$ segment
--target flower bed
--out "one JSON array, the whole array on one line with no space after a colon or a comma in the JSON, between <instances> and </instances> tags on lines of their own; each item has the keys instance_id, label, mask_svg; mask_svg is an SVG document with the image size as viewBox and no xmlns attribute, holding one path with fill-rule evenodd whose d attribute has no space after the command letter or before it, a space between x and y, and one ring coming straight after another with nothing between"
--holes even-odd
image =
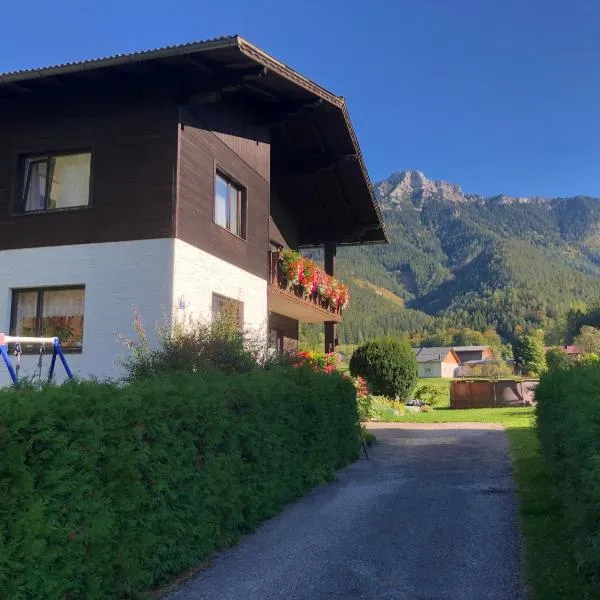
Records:
<instances>
[{"instance_id":1,"label":"flower bed","mask_svg":"<svg viewBox=\"0 0 600 600\"><path fill-rule=\"evenodd\" d=\"M348 287L336 278L329 275L313 261L290 249L283 249L276 256L277 279L279 284L286 289L291 290L298 296L316 303L325 309L340 313L348 306L350 298Z\"/></svg>"}]
</instances>

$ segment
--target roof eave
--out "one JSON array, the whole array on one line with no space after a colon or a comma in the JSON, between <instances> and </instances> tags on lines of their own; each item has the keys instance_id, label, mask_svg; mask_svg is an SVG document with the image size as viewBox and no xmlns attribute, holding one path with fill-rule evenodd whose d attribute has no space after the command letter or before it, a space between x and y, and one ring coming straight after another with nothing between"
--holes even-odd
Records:
<instances>
[{"instance_id":1,"label":"roof eave","mask_svg":"<svg viewBox=\"0 0 600 600\"><path fill-rule=\"evenodd\" d=\"M235 35L207 41L166 47L158 49L118 55L112 57L80 61L36 69L29 69L6 74L0 74L0 83L16 83L22 81L77 72L128 64L143 62L143 61L176 56L228 47L239 47L241 36Z\"/></svg>"}]
</instances>

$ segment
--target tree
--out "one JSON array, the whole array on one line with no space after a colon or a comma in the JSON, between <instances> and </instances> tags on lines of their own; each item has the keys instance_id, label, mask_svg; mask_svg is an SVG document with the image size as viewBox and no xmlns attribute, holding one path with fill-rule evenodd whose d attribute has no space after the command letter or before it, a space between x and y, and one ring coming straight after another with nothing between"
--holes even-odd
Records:
<instances>
[{"instance_id":1,"label":"tree","mask_svg":"<svg viewBox=\"0 0 600 600\"><path fill-rule=\"evenodd\" d=\"M526 335L521 335L516 338L513 345L513 353L518 366L525 375L539 375L546 369L546 364L542 340L538 336Z\"/></svg>"},{"instance_id":2,"label":"tree","mask_svg":"<svg viewBox=\"0 0 600 600\"><path fill-rule=\"evenodd\" d=\"M361 376L365 379L371 391L375 394L406 400L416 385L418 374L418 368L415 354L408 342L388 339L382 339L364 343L355 350L350 361L350 371L353 376Z\"/></svg>"},{"instance_id":3,"label":"tree","mask_svg":"<svg viewBox=\"0 0 600 600\"><path fill-rule=\"evenodd\" d=\"M587 325L581 327L580 334L576 336L574 340L574 344L582 348L585 354L590 354L588 353L600 354L600 329Z\"/></svg>"},{"instance_id":4,"label":"tree","mask_svg":"<svg viewBox=\"0 0 600 600\"><path fill-rule=\"evenodd\" d=\"M547 365L550 370L554 370L562 368L567 368L571 363L565 351L558 347L554 347L549 349L546 353L546 359Z\"/></svg>"}]
</instances>

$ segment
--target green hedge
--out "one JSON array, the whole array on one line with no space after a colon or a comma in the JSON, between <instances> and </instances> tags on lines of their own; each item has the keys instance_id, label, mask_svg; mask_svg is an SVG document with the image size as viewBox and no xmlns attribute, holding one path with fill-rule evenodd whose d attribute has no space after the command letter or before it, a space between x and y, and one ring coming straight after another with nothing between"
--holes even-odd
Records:
<instances>
[{"instance_id":1,"label":"green hedge","mask_svg":"<svg viewBox=\"0 0 600 600\"><path fill-rule=\"evenodd\" d=\"M543 376L536 391L538 430L545 458L561 492L566 521L571 535L570 548L576 559L579 569L587 583L589 598L600 598L600 364L593 363L552 369Z\"/></svg>"},{"instance_id":2,"label":"green hedge","mask_svg":"<svg viewBox=\"0 0 600 600\"><path fill-rule=\"evenodd\" d=\"M316 373L306 369L276 369L233 376L163 376L120 387L98 383L69 384L40 391L26 389L0 392L0 599L104 599L127 598L154 587L200 561L214 551L232 544L262 521L317 484L331 478L335 470L357 457L359 442L354 386L340 375Z\"/></svg>"}]
</instances>

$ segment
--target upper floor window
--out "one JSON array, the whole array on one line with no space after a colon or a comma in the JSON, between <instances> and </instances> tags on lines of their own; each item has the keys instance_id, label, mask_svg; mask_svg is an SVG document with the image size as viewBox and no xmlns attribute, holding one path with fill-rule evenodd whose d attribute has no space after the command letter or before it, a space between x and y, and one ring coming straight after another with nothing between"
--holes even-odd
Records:
<instances>
[{"instance_id":1,"label":"upper floor window","mask_svg":"<svg viewBox=\"0 0 600 600\"><path fill-rule=\"evenodd\" d=\"M245 227L246 213L246 205L245 190L238 184L220 172L216 173L214 219L216 224L228 230L239 237L245 239L246 235Z\"/></svg>"},{"instance_id":2,"label":"upper floor window","mask_svg":"<svg viewBox=\"0 0 600 600\"><path fill-rule=\"evenodd\" d=\"M19 209L23 212L38 212L83 207L89 205L90 185L91 153L54 154L40 155L25 157L22 164L23 182Z\"/></svg>"}]
</instances>

